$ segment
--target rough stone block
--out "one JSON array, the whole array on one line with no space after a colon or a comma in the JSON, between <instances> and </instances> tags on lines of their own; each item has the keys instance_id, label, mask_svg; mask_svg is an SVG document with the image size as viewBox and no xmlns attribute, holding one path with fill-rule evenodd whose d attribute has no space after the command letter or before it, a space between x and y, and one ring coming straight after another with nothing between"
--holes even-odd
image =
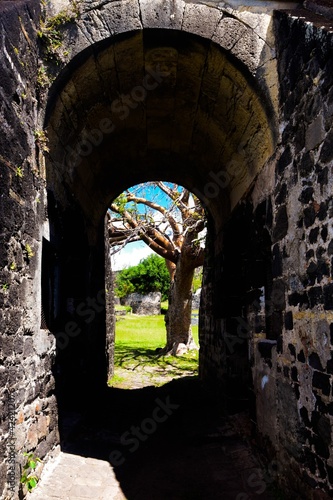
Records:
<instances>
[{"instance_id":1,"label":"rough stone block","mask_svg":"<svg viewBox=\"0 0 333 500\"><path fill-rule=\"evenodd\" d=\"M291 150L289 145L287 145L284 150L277 162L277 172L278 174L282 174L288 165L290 165L292 161L292 157Z\"/></svg>"},{"instance_id":2,"label":"rough stone block","mask_svg":"<svg viewBox=\"0 0 333 500\"><path fill-rule=\"evenodd\" d=\"M185 6L184 17L182 26L182 30L197 34L205 38L211 39L214 33L219 22L223 16L223 12L220 10L215 8L211 8L206 5L202 4L190 4L186 3ZM205 22L202 20L205 19Z\"/></svg>"},{"instance_id":3,"label":"rough stone block","mask_svg":"<svg viewBox=\"0 0 333 500\"><path fill-rule=\"evenodd\" d=\"M176 29L180 30L182 26L185 4L182 0L175 2L171 0L157 0L153 3L149 0L139 0L142 21L143 27L156 28Z\"/></svg>"},{"instance_id":4,"label":"rough stone block","mask_svg":"<svg viewBox=\"0 0 333 500\"><path fill-rule=\"evenodd\" d=\"M54 336L50 334L47 330L38 330L35 334L33 338L34 349L38 355L42 355L48 352L54 345Z\"/></svg>"},{"instance_id":5,"label":"rough stone block","mask_svg":"<svg viewBox=\"0 0 333 500\"><path fill-rule=\"evenodd\" d=\"M144 295L138 293L134 293L130 294L125 298L124 303L127 305L131 306L133 313L138 314L145 315L149 315L160 314L161 308L161 292L151 292L150 294Z\"/></svg>"},{"instance_id":6,"label":"rough stone block","mask_svg":"<svg viewBox=\"0 0 333 500\"><path fill-rule=\"evenodd\" d=\"M292 311L289 311L285 313L285 328L288 330L293 330L293 316Z\"/></svg>"},{"instance_id":7,"label":"rough stone block","mask_svg":"<svg viewBox=\"0 0 333 500\"><path fill-rule=\"evenodd\" d=\"M320 437L318 436L314 436L312 440L316 453L320 456L327 459L330 455L329 447L327 443Z\"/></svg>"},{"instance_id":8,"label":"rough stone block","mask_svg":"<svg viewBox=\"0 0 333 500\"><path fill-rule=\"evenodd\" d=\"M319 145L322 143L326 135L325 129L324 118L321 112L312 123L308 126L306 133L305 142L307 151L311 151L315 149Z\"/></svg>"},{"instance_id":9,"label":"rough stone block","mask_svg":"<svg viewBox=\"0 0 333 500\"><path fill-rule=\"evenodd\" d=\"M226 50L231 50L240 39L244 36L247 31L247 29L245 25L239 21L233 18L228 17L224 17L220 22L213 36L212 40L217 43L221 46Z\"/></svg>"}]
</instances>

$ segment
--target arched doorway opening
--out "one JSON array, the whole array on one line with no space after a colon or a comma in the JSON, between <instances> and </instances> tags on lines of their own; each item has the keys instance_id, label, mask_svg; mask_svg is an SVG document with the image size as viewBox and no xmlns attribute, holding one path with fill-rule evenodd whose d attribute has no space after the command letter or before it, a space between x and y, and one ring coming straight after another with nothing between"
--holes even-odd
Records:
<instances>
[{"instance_id":1,"label":"arched doorway opening","mask_svg":"<svg viewBox=\"0 0 333 500\"><path fill-rule=\"evenodd\" d=\"M110 252L113 257L118 257L117 250L121 253L119 270L115 280L115 294L123 305L131 307L133 315L123 318L117 316L117 305L115 309L117 320L116 327L116 346L122 349L123 354L120 358L116 348L116 370L124 375L131 376L126 366L133 362L137 370L142 370L143 379L150 378L151 383L171 380L175 377L198 373L196 363L198 355L197 321L200 296L193 296L194 286L201 289L201 281L198 272L195 284L195 272L199 271L201 277L205 251L206 218L204 208L197 197L178 184L156 181L133 186L112 203L107 215L108 221ZM131 349L130 342L138 342L138 351ZM145 259L137 252L139 248L144 251ZM159 321L155 316L164 316L164 321ZM141 322L141 315L146 316L145 322ZM118 332L120 332L123 340L119 341ZM136 328L135 337L130 333ZM125 355L129 349L133 355ZM146 375L143 370L148 363ZM192 326L195 321L195 336ZM147 321L151 325L147 330ZM164 300L163 311L160 309ZM119 313L126 313L123 308Z\"/></svg>"},{"instance_id":2,"label":"arched doorway opening","mask_svg":"<svg viewBox=\"0 0 333 500\"><path fill-rule=\"evenodd\" d=\"M105 270L104 266L105 238L104 214L111 201L128 186L154 178L168 180L184 185L201 199L209 213L208 238L210 242L206 264L204 291L207 304L202 312L201 333L204 347L201 359L201 375L205 377L212 374L224 348L215 347L220 343L223 311L210 297L219 295L221 280L219 265L223 250L222 236L225 224L252 187L256 177L273 152L275 141L274 115L269 96L244 63L209 40L184 32L169 30L150 29L126 33L94 44L77 55L59 76L51 92L45 123L49 138L49 153L46 167L49 198L50 241L45 243L48 255L52 255L51 275L46 281L52 291L44 301L51 330L65 341L58 349L59 386L65 404L76 401L84 404L86 392L104 392L106 379L105 334L106 315L112 316L112 305L105 307ZM216 350L214 363L210 359L212 350Z\"/></svg>"}]
</instances>

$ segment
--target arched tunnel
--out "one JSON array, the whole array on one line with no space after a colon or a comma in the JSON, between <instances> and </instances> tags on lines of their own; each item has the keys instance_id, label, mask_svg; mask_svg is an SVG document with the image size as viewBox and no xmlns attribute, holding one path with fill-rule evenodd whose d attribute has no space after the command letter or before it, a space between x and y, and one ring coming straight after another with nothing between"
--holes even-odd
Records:
<instances>
[{"instance_id":1,"label":"arched tunnel","mask_svg":"<svg viewBox=\"0 0 333 500\"><path fill-rule=\"evenodd\" d=\"M267 90L253 76L245 65L213 42L192 34L171 30L148 29L119 35L92 45L75 56L59 76L51 91L45 124L49 139L49 152L46 166L51 234L49 243L44 243L48 262L53 259L53 272L48 264L44 266L44 313L58 340L60 370L65 373L63 387L70 401L78 391L78 380L94 371L95 387L106 381L105 339L106 323L111 336L112 322L93 302L105 289L104 240L104 217L110 202L126 188L138 183L153 180L167 180L183 185L196 194L206 206L209 219L207 262L218 253L218 236L235 208L251 188L258 173L273 152L276 136L273 107ZM205 309L200 314L205 325ZM205 327L200 334L204 344ZM212 280L210 273L205 273L206 280ZM222 317L218 310L214 313Z\"/></svg>"},{"instance_id":2,"label":"arched tunnel","mask_svg":"<svg viewBox=\"0 0 333 500\"><path fill-rule=\"evenodd\" d=\"M207 210L208 230L202 301L200 313L200 377L204 382L222 387L219 395L233 410L255 405L253 399L249 402L251 379L247 339L224 345L215 323L225 318L227 331L238 337L245 294L254 287L269 286L270 244L265 235L264 222L255 222L244 200L275 147L276 135L274 113L268 90L251 73L245 64L210 40L192 34L174 30L148 29L123 34L95 43L75 56L59 76L51 90L45 122L49 140L46 166L50 228L50 241L45 243L43 306L47 324L57 338L57 355L55 367L56 388L61 420L63 410L74 409L85 412L92 396L97 405L105 404L109 394L106 384L108 371L112 371L114 340L114 322L109 290L111 277L105 242L105 214L112 200L125 189L137 183L153 180L172 181L184 186L200 198ZM218 373L205 346L207 338L216 361L223 369ZM229 262L223 275L217 257L222 251ZM223 230L228 235L225 243L221 237Z\"/></svg>"},{"instance_id":3,"label":"arched tunnel","mask_svg":"<svg viewBox=\"0 0 333 500\"><path fill-rule=\"evenodd\" d=\"M130 498L137 498L133 481L144 469L142 498L154 498L150 467L155 470L156 485L163 476L166 498L220 498L204 489L229 479L213 467L228 464L226 454L220 460L229 429L218 430L220 413L236 418L243 411L250 417L252 436L277 469L277 482L293 498L325 498L332 493L333 266L332 215L332 10L323 2L199 3L180 0L112 0L1 2L1 105L0 206L1 210L0 287L2 429L5 437L17 430L17 453L33 452L47 462L55 452L66 462L66 425L82 417L74 442L84 447L87 438L110 454L110 445L130 429L135 415L149 433L162 416L160 401L181 407L158 431L168 451L161 455L156 434L116 473ZM127 187L153 180L176 182L197 195L207 210L207 234L199 319L199 377L141 391L129 391L127 402L106 383L112 369L115 321L113 312L112 272L107 252L105 215L110 204ZM0 465L0 489L22 491L12 468L10 443ZM254 492L240 488L240 469L234 468L229 498L248 498ZM169 481L185 467L189 456L193 465L179 491ZM201 445L212 450L205 465L208 481L201 479ZM182 465L172 455L183 444ZM174 432L182 419L184 435ZM24 454L15 461L22 472ZM163 458L162 472L155 455ZM242 463L243 447L237 457Z\"/></svg>"},{"instance_id":4,"label":"arched tunnel","mask_svg":"<svg viewBox=\"0 0 333 500\"><path fill-rule=\"evenodd\" d=\"M63 178L93 226L100 219L111 199L129 185L154 178L176 181L201 195L215 220L217 229L244 194L272 152L276 136L273 111L267 89L261 87L245 65L210 41L184 32L151 29L121 35L93 45L75 57L61 75L50 99L46 122L49 138L51 165L48 169L48 183L57 192L56 171ZM214 189L204 185L211 181L223 184L219 197Z\"/></svg>"}]
</instances>

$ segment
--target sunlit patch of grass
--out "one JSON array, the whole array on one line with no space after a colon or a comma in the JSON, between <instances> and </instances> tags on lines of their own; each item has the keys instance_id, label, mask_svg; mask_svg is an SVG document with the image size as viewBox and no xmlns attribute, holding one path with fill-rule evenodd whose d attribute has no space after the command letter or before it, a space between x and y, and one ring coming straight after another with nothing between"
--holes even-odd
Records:
<instances>
[{"instance_id":1,"label":"sunlit patch of grass","mask_svg":"<svg viewBox=\"0 0 333 500\"><path fill-rule=\"evenodd\" d=\"M109 385L116 386L114 385L122 384L125 380L125 378L124 377L119 375L120 374L114 374L114 376L112 378L112 383L109 383Z\"/></svg>"},{"instance_id":2,"label":"sunlit patch of grass","mask_svg":"<svg viewBox=\"0 0 333 500\"><path fill-rule=\"evenodd\" d=\"M164 346L166 341L166 335L164 319L164 315L154 316L147 316L127 315L116 322L115 365L115 376L108 382L112 387L126 388L150 385L160 385L173 379L185 376L197 376L198 364L198 350L189 352L182 356L159 356L156 350ZM198 345L198 326L192 326L193 335Z\"/></svg>"},{"instance_id":3,"label":"sunlit patch of grass","mask_svg":"<svg viewBox=\"0 0 333 500\"><path fill-rule=\"evenodd\" d=\"M134 314L119 318L116 325L116 349L122 346L129 348L137 348L152 349L154 350L159 347L163 347L166 339L164 317L163 315L146 316L132 315Z\"/></svg>"}]
</instances>

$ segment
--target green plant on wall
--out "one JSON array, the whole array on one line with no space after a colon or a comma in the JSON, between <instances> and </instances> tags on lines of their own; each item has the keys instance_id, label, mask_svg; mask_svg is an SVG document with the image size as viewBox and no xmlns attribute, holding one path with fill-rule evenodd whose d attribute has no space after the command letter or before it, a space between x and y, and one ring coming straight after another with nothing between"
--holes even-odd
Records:
<instances>
[{"instance_id":1,"label":"green plant on wall","mask_svg":"<svg viewBox=\"0 0 333 500\"><path fill-rule=\"evenodd\" d=\"M48 139L44 131L45 130L37 130L34 132L35 140L35 141L41 151L48 152L49 150L48 145L47 147L48 141Z\"/></svg>"},{"instance_id":2,"label":"green plant on wall","mask_svg":"<svg viewBox=\"0 0 333 500\"><path fill-rule=\"evenodd\" d=\"M42 65L38 68L37 77L37 83L40 88L44 88L48 86L52 81L52 79L47 73L47 71L44 65Z\"/></svg>"},{"instance_id":3,"label":"green plant on wall","mask_svg":"<svg viewBox=\"0 0 333 500\"><path fill-rule=\"evenodd\" d=\"M16 170L16 176L20 178L23 178L24 173L23 171L23 167L17 167Z\"/></svg>"},{"instance_id":4,"label":"green plant on wall","mask_svg":"<svg viewBox=\"0 0 333 500\"><path fill-rule=\"evenodd\" d=\"M33 453L28 453L24 452L23 454L27 459L22 471L22 475L20 479L20 482L25 485L30 492L38 483L38 478L35 473L35 471L38 462L42 463L41 458L35 457Z\"/></svg>"},{"instance_id":5,"label":"green plant on wall","mask_svg":"<svg viewBox=\"0 0 333 500\"><path fill-rule=\"evenodd\" d=\"M4 283L1 285L1 289L3 292L7 292L9 288L9 284L8 283Z\"/></svg>"},{"instance_id":6,"label":"green plant on wall","mask_svg":"<svg viewBox=\"0 0 333 500\"><path fill-rule=\"evenodd\" d=\"M25 250L29 259L33 257L34 256L34 252L32 250L31 246L28 244L25 245Z\"/></svg>"},{"instance_id":7,"label":"green plant on wall","mask_svg":"<svg viewBox=\"0 0 333 500\"><path fill-rule=\"evenodd\" d=\"M63 34L61 28L65 25L73 22L78 18L79 12L77 5L73 4L72 10L65 9L60 11L57 15L48 18L44 21L41 19L40 28L37 32L37 35L40 39L44 47L44 58L48 61L58 64L62 62L62 58L69 54L67 51L61 54L60 50L63 45ZM41 78L41 74L39 78Z\"/></svg>"}]
</instances>

